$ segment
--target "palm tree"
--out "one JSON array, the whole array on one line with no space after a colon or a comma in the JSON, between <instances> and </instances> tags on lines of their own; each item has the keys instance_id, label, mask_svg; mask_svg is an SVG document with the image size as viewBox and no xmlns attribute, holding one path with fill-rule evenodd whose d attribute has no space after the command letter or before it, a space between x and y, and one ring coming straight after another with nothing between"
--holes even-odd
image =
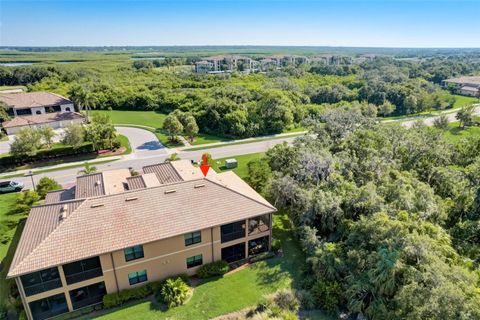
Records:
<instances>
[{"instance_id":1,"label":"palm tree","mask_svg":"<svg viewBox=\"0 0 480 320\"><path fill-rule=\"evenodd\" d=\"M84 86L79 85L75 85L70 89L69 94L70 98L78 108L80 112L84 109L86 110L86 114L87 122L89 122L89 112L92 108L96 108L98 101L97 97L93 93L92 91Z\"/></svg>"},{"instance_id":2,"label":"palm tree","mask_svg":"<svg viewBox=\"0 0 480 320\"><path fill-rule=\"evenodd\" d=\"M94 173L97 171L97 168L89 163L87 162L85 162L83 170L79 171L80 174L87 175Z\"/></svg>"}]
</instances>

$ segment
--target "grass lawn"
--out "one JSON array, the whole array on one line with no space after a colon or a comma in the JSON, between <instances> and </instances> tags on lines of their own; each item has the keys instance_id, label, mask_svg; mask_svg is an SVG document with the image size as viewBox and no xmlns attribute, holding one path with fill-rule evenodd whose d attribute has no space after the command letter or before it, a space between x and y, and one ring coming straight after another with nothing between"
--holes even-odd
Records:
<instances>
[{"instance_id":1,"label":"grass lawn","mask_svg":"<svg viewBox=\"0 0 480 320\"><path fill-rule=\"evenodd\" d=\"M462 139L474 136L480 136L480 127L468 127L462 130L459 126L459 122L453 122L449 124L449 127L447 131L445 131L445 137L450 141L455 143L461 140Z\"/></svg>"},{"instance_id":2,"label":"grass lawn","mask_svg":"<svg viewBox=\"0 0 480 320\"><path fill-rule=\"evenodd\" d=\"M15 285L14 281L5 279L7 273L11 262L13 258L14 252L20 237L21 231L23 228L23 223L18 224L26 217L10 214L10 207L14 204L16 197L16 193L0 194L0 231L6 237L0 244L0 258L3 266L0 272L0 304L3 305L8 304L8 298L10 290L10 287ZM3 231L6 225L10 225L7 232Z\"/></svg>"},{"instance_id":3,"label":"grass lawn","mask_svg":"<svg viewBox=\"0 0 480 320\"><path fill-rule=\"evenodd\" d=\"M222 172L233 170L237 175L243 179L248 175L248 171L247 164L252 160L262 157L265 153L254 153L250 154L228 157L226 158L214 159L214 163L212 164L212 168L219 173ZM225 159L235 158L238 162L238 167L233 169L228 169L224 167Z\"/></svg>"},{"instance_id":4,"label":"grass lawn","mask_svg":"<svg viewBox=\"0 0 480 320\"><path fill-rule=\"evenodd\" d=\"M207 134L201 134L196 137L191 145L199 145L211 143L226 141L230 140L229 139L216 136ZM186 137L184 138L188 140L186 141L189 141L188 137Z\"/></svg>"},{"instance_id":5,"label":"grass lawn","mask_svg":"<svg viewBox=\"0 0 480 320\"><path fill-rule=\"evenodd\" d=\"M113 110L110 111L106 110L98 110L93 113L104 113L109 115L112 123L117 124L130 124L147 126L155 128L160 128L163 126L163 122L166 116L166 114L156 112L152 111L135 111Z\"/></svg>"},{"instance_id":6,"label":"grass lawn","mask_svg":"<svg viewBox=\"0 0 480 320\"><path fill-rule=\"evenodd\" d=\"M132 319L208 319L242 309L256 304L262 299L263 295L274 292L281 288L298 287L302 268L305 258L290 229L290 223L286 216L278 214L274 216L274 239L280 240L284 253L284 258L275 258L256 263L249 267L242 270L220 278L216 278L202 282L195 288L192 298L185 305L164 311L150 301L144 300L133 305L117 309L97 318L104 320L123 319L127 320Z\"/></svg>"},{"instance_id":7,"label":"grass lawn","mask_svg":"<svg viewBox=\"0 0 480 320\"><path fill-rule=\"evenodd\" d=\"M126 136L119 134L117 137L120 142L122 147L125 147L125 152L121 154L125 155L130 154L132 151L132 149L128 139Z\"/></svg>"}]
</instances>

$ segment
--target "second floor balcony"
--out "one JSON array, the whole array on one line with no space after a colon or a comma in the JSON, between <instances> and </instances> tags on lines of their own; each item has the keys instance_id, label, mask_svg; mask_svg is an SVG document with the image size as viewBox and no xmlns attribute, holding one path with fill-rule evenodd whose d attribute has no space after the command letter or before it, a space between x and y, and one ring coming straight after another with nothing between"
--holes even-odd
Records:
<instances>
[{"instance_id":1,"label":"second floor balcony","mask_svg":"<svg viewBox=\"0 0 480 320\"><path fill-rule=\"evenodd\" d=\"M67 284L71 284L79 282L98 277L103 275L103 273L100 262L99 257L91 258L63 265L63 268Z\"/></svg>"}]
</instances>

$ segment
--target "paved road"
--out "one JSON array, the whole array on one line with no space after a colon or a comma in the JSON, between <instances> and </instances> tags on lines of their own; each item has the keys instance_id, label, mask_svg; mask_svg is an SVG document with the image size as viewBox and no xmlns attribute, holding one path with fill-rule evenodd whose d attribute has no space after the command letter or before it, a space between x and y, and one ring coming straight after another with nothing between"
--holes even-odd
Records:
<instances>
[{"instance_id":1,"label":"paved road","mask_svg":"<svg viewBox=\"0 0 480 320\"><path fill-rule=\"evenodd\" d=\"M117 132L127 137L129 141L132 148L132 156L129 158L140 158L152 156L157 155L168 155L168 149L163 146L158 140L154 133L150 132L150 131L137 128L129 127L124 127L116 126Z\"/></svg>"},{"instance_id":2,"label":"paved road","mask_svg":"<svg viewBox=\"0 0 480 320\"><path fill-rule=\"evenodd\" d=\"M293 141L296 137L288 137L267 141L269 140L244 144L219 147L206 150L190 151L179 151L179 157L182 159L187 159L196 161L200 161L202 154L206 151L210 153L213 158L221 158L244 154L248 154L266 151L277 144L285 141L289 143ZM97 165L96 166L99 171L122 168L127 168L131 167L138 171L144 166L163 162L169 156L166 154L154 154L150 155L143 155L142 158L132 158L126 157L123 159L108 163ZM73 168L40 174L33 176L36 182L43 176L48 176L56 180L65 187L67 187L73 184L80 168ZM32 188L30 177L18 177L11 180L20 181L25 183L26 188Z\"/></svg>"},{"instance_id":3,"label":"paved road","mask_svg":"<svg viewBox=\"0 0 480 320\"><path fill-rule=\"evenodd\" d=\"M405 121L401 122L401 125L407 128L411 128L416 121L421 120L422 120L424 124L428 126L432 126L434 124L434 120L439 116L435 116L431 117L425 118L420 118L413 120ZM449 122L453 122L458 121L456 118L457 112L452 112L454 113L450 113L446 114L447 117ZM474 115L480 115L480 106L477 106L474 110Z\"/></svg>"}]
</instances>

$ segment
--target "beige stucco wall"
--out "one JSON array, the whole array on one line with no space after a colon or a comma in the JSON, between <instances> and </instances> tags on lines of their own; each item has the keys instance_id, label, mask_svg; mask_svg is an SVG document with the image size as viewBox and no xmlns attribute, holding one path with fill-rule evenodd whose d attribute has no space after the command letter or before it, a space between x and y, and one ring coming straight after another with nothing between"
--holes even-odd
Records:
<instances>
[{"instance_id":1,"label":"beige stucco wall","mask_svg":"<svg viewBox=\"0 0 480 320\"><path fill-rule=\"evenodd\" d=\"M248 257L248 241L254 239L269 235L271 236L271 230L259 233L249 236L247 229L246 237L227 242L222 244L220 237L220 226L213 227L201 230L201 242L190 246L185 246L184 235L181 235L151 243L143 244L144 257L139 259L126 262L123 250L116 251L99 256L103 272L103 276L69 285L66 284L63 269L59 266L59 271L63 287L38 294L25 298L27 303L26 310L29 302L64 292L70 311L72 311L72 305L68 291L100 282L104 281L106 287L107 293L112 293L137 286L141 286L149 282L162 280L169 277L183 273L193 275L200 266L188 269L186 263L186 258L202 254L203 264L221 260L221 249L233 245L244 242L246 250L245 257ZM148 281L130 286L128 279L128 273L141 271L146 269L147 273ZM245 226L248 226L248 220L245 220Z\"/></svg>"},{"instance_id":2,"label":"beige stucco wall","mask_svg":"<svg viewBox=\"0 0 480 320\"><path fill-rule=\"evenodd\" d=\"M54 129L64 128L65 127L70 124L74 123L75 124L79 124L83 123L84 119L77 119L73 120L70 120L58 121L46 123L35 125L28 125L16 127L7 128L5 129L8 135L16 134L17 132L23 128L30 127L36 129L44 126L48 126Z\"/></svg>"}]
</instances>

